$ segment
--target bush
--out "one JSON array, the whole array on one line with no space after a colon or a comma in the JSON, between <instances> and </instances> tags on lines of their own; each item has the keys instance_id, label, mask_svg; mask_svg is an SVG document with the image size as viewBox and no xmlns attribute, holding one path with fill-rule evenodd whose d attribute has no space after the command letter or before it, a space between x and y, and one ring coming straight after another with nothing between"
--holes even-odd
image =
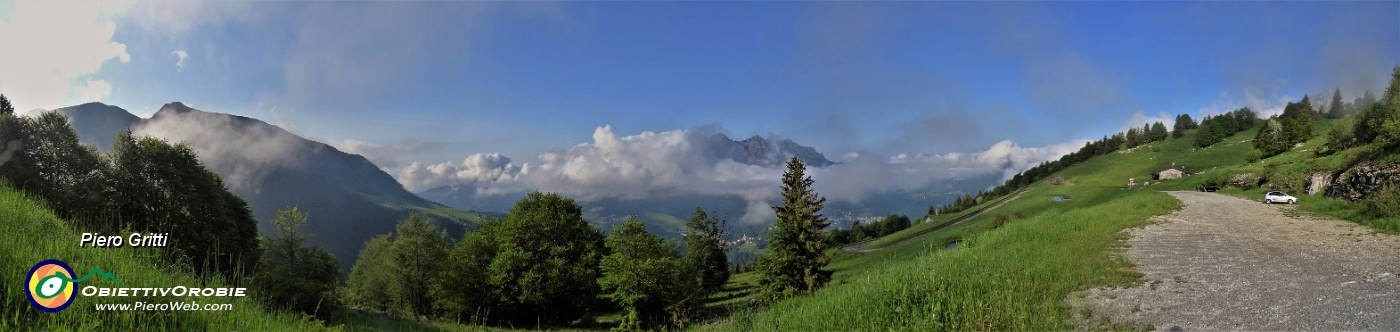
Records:
<instances>
[{"instance_id":1,"label":"bush","mask_svg":"<svg viewBox=\"0 0 1400 332\"><path fill-rule=\"evenodd\" d=\"M1365 204L1372 213L1379 217L1393 217L1400 216L1400 184L1388 184L1378 191L1365 199Z\"/></svg>"},{"instance_id":2,"label":"bush","mask_svg":"<svg viewBox=\"0 0 1400 332\"><path fill-rule=\"evenodd\" d=\"M1278 172L1270 176L1268 180L1271 188L1274 190L1292 193L1301 192L1304 188L1307 181L1306 176L1302 174L1287 172Z\"/></svg>"},{"instance_id":3,"label":"bush","mask_svg":"<svg viewBox=\"0 0 1400 332\"><path fill-rule=\"evenodd\" d=\"M1250 151L1250 153L1246 155L1246 159L1247 163L1255 163L1263 158L1263 152L1257 149Z\"/></svg>"}]
</instances>

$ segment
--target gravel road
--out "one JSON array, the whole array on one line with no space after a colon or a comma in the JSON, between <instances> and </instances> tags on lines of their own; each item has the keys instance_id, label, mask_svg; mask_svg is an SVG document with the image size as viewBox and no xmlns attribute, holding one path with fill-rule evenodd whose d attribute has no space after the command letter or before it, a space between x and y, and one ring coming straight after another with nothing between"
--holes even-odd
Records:
<instances>
[{"instance_id":1,"label":"gravel road","mask_svg":"<svg viewBox=\"0 0 1400 332\"><path fill-rule=\"evenodd\" d=\"M1146 282L1135 287L1123 289L1095 289L1071 295L1067 301L1074 310L1074 322L1083 329L1126 328L1169 330L1400 330L1400 250L1400 236L1380 234L1353 223L1299 213L1294 206L1272 205L1214 193L1174 192L1169 193L1186 204L1183 210L1155 218L1155 224L1131 230L1126 253Z\"/></svg>"}]
</instances>

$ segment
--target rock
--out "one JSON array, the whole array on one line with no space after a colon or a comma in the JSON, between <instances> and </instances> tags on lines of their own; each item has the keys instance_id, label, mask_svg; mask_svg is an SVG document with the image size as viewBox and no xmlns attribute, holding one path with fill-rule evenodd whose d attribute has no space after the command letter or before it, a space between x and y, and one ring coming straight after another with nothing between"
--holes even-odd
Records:
<instances>
[{"instance_id":1,"label":"rock","mask_svg":"<svg viewBox=\"0 0 1400 332\"><path fill-rule=\"evenodd\" d=\"M1305 187L1305 192L1309 195L1313 195L1326 189L1330 185L1333 180L1334 176L1331 172L1318 172L1309 176L1309 179Z\"/></svg>"},{"instance_id":2,"label":"rock","mask_svg":"<svg viewBox=\"0 0 1400 332\"><path fill-rule=\"evenodd\" d=\"M1242 174L1236 174L1232 176L1229 182L1230 185L1241 188L1248 188L1254 185L1256 181L1255 177L1253 173L1244 173Z\"/></svg>"},{"instance_id":3,"label":"rock","mask_svg":"<svg viewBox=\"0 0 1400 332\"><path fill-rule=\"evenodd\" d=\"M1327 197L1343 199L1350 201L1359 201L1380 190L1384 184L1400 182L1400 165L1373 166L1367 162L1346 171L1335 177L1331 185L1326 188L1325 193Z\"/></svg>"},{"instance_id":4,"label":"rock","mask_svg":"<svg viewBox=\"0 0 1400 332\"><path fill-rule=\"evenodd\" d=\"M1067 181L1065 178L1061 177L1057 177L1050 179L1048 182L1052 185L1061 185L1066 183Z\"/></svg>"}]
</instances>

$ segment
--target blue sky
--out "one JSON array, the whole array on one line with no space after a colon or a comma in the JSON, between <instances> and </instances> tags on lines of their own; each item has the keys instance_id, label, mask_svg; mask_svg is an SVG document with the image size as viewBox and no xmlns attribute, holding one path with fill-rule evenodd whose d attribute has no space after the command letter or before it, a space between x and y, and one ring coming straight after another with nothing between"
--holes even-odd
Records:
<instances>
[{"instance_id":1,"label":"blue sky","mask_svg":"<svg viewBox=\"0 0 1400 332\"><path fill-rule=\"evenodd\" d=\"M0 89L23 109L60 107L87 101L103 101L145 116L173 100L201 109L256 117L348 150L367 154L387 168L410 162L437 163L495 151L521 161L550 150L591 142L597 128L607 125L619 135L704 127L742 137L756 134L791 138L834 157L855 151L883 156L983 151L1005 139L1028 148L1096 138L1138 122L1188 113L1197 116L1248 106L1267 112L1288 100L1340 87L1349 100L1368 88L1380 93L1393 65L1400 64L1400 2L752 2L338 2L208 3L0 2Z\"/></svg>"}]
</instances>

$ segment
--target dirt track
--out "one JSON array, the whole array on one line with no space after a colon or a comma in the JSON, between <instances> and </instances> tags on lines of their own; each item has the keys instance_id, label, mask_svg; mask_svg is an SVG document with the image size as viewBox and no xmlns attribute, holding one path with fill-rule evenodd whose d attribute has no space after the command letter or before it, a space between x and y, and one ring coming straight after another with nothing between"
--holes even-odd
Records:
<instances>
[{"instance_id":1,"label":"dirt track","mask_svg":"<svg viewBox=\"0 0 1400 332\"><path fill-rule=\"evenodd\" d=\"M1157 223L1131 231L1127 254L1147 282L1128 289L1097 289L1073 295L1068 299L1080 328L1102 329L1113 326L1178 330L1400 330L1400 250L1400 236L1379 234L1350 222L1298 215L1294 206L1270 205L1215 193L1173 192L1169 193L1185 203L1184 209L1170 215L1157 217Z\"/></svg>"}]
</instances>

